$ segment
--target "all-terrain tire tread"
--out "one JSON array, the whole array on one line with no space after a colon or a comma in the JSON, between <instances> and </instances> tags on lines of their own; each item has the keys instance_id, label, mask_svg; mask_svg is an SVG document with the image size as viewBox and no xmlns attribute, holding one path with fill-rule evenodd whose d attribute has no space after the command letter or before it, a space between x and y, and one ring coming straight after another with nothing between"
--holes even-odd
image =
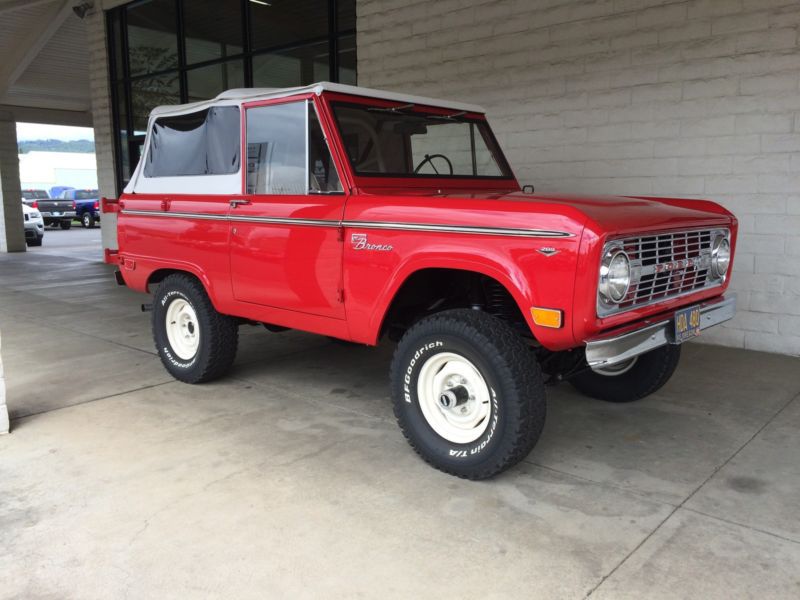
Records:
<instances>
[{"instance_id":1,"label":"all-terrain tire tread","mask_svg":"<svg viewBox=\"0 0 800 600\"><path fill-rule=\"evenodd\" d=\"M205 328L208 333L205 337L209 345L208 357L201 370L193 374L191 378L181 379L188 383L205 383L219 378L229 371L235 359L238 347L238 324L234 318L217 312L210 300L203 286L195 277L184 274L173 274L165 278L159 285L159 289L173 289L177 287L190 288L194 294L193 302L198 303L195 308L198 318L206 320ZM168 369L169 367L164 356L159 352L162 362ZM153 321L154 337L157 325L154 317ZM158 342L155 347L158 351Z\"/></svg>"},{"instance_id":2,"label":"all-terrain tire tread","mask_svg":"<svg viewBox=\"0 0 800 600\"><path fill-rule=\"evenodd\" d=\"M394 399L394 413L404 437L419 456L433 467L452 475L467 479L476 480L486 479L517 464L527 456L536 444L543 429L546 413L545 391L541 370L533 354L520 337L507 323L486 313L467 309L454 309L441 312L420 321L408 330L396 348L392 362L390 375L393 391L398 378L402 379L402 366L400 359L407 345L419 335L440 330L445 325L449 334L461 333L464 337L480 343L481 347L494 349L503 357L507 371L502 379L513 386L516 398L522 401L518 403L519 419L509 421L516 426L511 434L504 439L503 447L491 455L489 460L468 472L451 469L435 463L415 442L409 431L398 403L405 400Z\"/></svg>"}]
</instances>

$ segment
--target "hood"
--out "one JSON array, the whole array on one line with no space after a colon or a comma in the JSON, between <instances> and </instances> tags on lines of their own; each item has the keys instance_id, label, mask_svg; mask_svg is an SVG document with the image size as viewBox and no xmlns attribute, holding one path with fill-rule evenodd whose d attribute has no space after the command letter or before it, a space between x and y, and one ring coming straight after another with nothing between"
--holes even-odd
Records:
<instances>
[{"instance_id":1,"label":"hood","mask_svg":"<svg viewBox=\"0 0 800 600\"><path fill-rule=\"evenodd\" d=\"M488 212L495 214L498 220L504 220L503 213L513 213L518 220L522 213L552 215L556 213L583 223L600 233L613 234L711 225L730 224L734 216L713 201L693 199L620 196L589 196L558 194L535 194L518 191L502 192L486 192L446 190L439 192L431 190L385 189L365 191L386 196L404 196L408 197L425 196L436 200L435 204L441 206L450 200L469 204L461 207L468 213L473 200L486 217Z\"/></svg>"}]
</instances>

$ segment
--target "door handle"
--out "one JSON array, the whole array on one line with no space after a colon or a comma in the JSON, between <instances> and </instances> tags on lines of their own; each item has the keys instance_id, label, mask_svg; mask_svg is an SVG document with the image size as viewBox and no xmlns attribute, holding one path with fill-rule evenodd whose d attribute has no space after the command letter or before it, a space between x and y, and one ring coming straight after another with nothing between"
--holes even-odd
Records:
<instances>
[{"instance_id":1,"label":"door handle","mask_svg":"<svg viewBox=\"0 0 800 600\"><path fill-rule=\"evenodd\" d=\"M242 199L233 199L229 201L229 205L233 208L235 208L241 205L249 205L252 203L248 200Z\"/></svg>"}]
</instances>

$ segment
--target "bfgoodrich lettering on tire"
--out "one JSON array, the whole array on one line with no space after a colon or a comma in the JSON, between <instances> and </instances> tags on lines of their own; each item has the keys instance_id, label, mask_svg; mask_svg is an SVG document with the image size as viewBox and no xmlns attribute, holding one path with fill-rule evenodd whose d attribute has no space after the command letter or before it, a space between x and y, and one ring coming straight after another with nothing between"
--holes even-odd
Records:
<instances>
[{"instance_id":1,"label":"bfgoodrich lettering on tire","mask_svg":"<svg viewBox=\"0 0 800 600\"><path fill-rule=\"evenodd\" d=\"M503 321L478 310L448 310L422 320L405 334L395 352L391 367L391 386L395 415L406 438L419 455L434 467L451 474L470 479L484 479L501 472L522 460L537 442L544 424L546 409L545 392L539 367L532 353L520 337Z\"/></svg>"},{"instance_id":2,"label":"bfgoodrich lettering on tire","mask_svg":"<svg viewBox=\"0 0 800 600\"><path fill-rule=\"evenodd\" d=\"M230 368L235 358L238 344L238 325L234 318L217 313L200 282L190 275L176 274L166 277L160 284L154 296L152 323L155 345L164 366L176 379L189 383L199 383L213 380L225 374Z\"/></svg>"}]
</instances>

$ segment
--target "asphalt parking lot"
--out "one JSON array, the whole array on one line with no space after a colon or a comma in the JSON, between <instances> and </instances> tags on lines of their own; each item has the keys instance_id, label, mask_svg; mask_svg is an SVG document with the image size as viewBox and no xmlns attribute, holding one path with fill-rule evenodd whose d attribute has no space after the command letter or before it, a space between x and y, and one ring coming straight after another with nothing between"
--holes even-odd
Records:
<instances>
[{"instance_id":1,"label":"asphalt parking lot","mask_svg":"<svg viewBox=\"0 0 800 600\"><path fill-rule=\"evenodd\" d=\"M800 359L690 343L675 378L660 393L632 405L611 405L581 397L566 385L549 390L548 422L539 445L522 465L489 482L467 482L439 473L415 457L395 425L388 397L387 370L392 349L343 346L297 331L274 335L256 327L243 327L241 348L232 376L210 385L190 386L173 381L162 368L151 343L149 317L138 309L147 298L115 285L111 267L100 263L99 230L47 230L43 246L22 254L0 254L0 328L13 433L0 439L0 598L372 598L788 598L800 596Z\"/></svg>"}]
</instances>

